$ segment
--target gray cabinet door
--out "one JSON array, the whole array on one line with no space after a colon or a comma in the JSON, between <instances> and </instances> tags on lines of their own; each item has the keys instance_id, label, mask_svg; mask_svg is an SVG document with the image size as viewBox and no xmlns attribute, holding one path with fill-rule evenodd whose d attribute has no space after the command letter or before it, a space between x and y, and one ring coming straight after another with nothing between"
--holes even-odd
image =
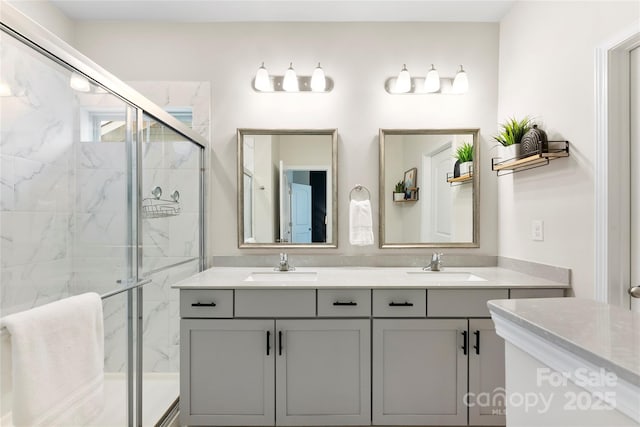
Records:
<instances>
[{"instance_id":1,"label":"gray cabinet door","mask_svg":"<svg viewBox=\"0 0 640 427\"><path fill-rule=\"evenodd\" d=\"M276 334L279 340L276 346L276 424L281 425L370 425L370 319L315 319L313 320L276 320Z\"/></svg>"},{"instance_id":2,"label":"gray cabinet door","mask_svg":"<svg viewBox=\"0 0 640 427\"><path fill-rule=\"evenodd\" d=\"M496 334L492 319L469 319L470 343L469 370L469 425L481 426L500 425L506 425L505 412L505 381L504 340Z\"/></svg>"},{"instance_id":3,"label":"gray cabinet door","mask_svg":"<svg viewBox=\"0 0 640 427\"><path fill-rule=\"evenodd\" d=\"M373 319L372 353L373 425L467 425L467 409L463 400L467 390L467 357L462 349L464 338L462 332L467 332L467 319Z\"/></svg>"},{"instance_id":4,"label":"gray cabinet door","mask_svg":"<svg viewBox=\"0 0 640 427\"><path fill-rule=\"evenodd\" d=\"M273 320L235 320L181 319L180 419L181 425L273 425L275 420L274 413L274 382L275 374ZM267 355L267 346L271 347Z\"/></svg>"}]
</instances>

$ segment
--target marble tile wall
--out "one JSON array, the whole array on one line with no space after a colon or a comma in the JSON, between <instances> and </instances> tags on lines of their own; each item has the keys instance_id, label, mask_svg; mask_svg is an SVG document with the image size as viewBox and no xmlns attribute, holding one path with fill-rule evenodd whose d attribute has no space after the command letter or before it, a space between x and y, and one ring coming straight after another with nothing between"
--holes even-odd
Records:
<instances>
[{"instance_id":1,"label":"marble tile wall","mask_svg":"<svg viewBox=\"0 0 640 427\"><path fill-rule=\"evenodd\" d=\"M0 45L0 75L3 83L11 89L11 96L0 97L0 207L0 313L4 315L38 306L70 295L73 276L72 241L71 232L73 221L73 196L71 190L75 184L73 169L73 146L74 120L78 99L68 85L67 71L34 53L10 37L3 34Z\"/></svg>"},{"instance_id":2,"label":"marble tile wall","mask_svg":"<svg viewBox=\"0 0 640 427\"><path fill-rule=\"evenodd\" d=\"M69 88L69 72L51 61L3 34L0 46L0 74L2 82L11 88L12 96L0 96L0 280L0 316L20 311L83 292L92 291L103 293L118 287L117 280L126 279L130 274L127 267L127 159L125 143L116 141L99 143L85 131L92 112L104 111L124 117L125 104L110 94L79 93ZM176 188L180 193L181 214L175 217L143 220L143 269L147 272L198 256L199 152L192 144L167 135L167 139L145 145L143 182L145 195L156 185L162 185L166 198ZM171 284L198 271L198 262L192 262L151 274L153 281L145 290L144 315L145 371L178 371L179 321L177 292L170 289ZM193 109L194 130L209 137L209 83L171 83L147 83L143 92L161 99L161 105ZM104 301L105 325L105 366L107 371L123 371L126 367L126 297L121 294Z\"/></svg>"}]
</instances>

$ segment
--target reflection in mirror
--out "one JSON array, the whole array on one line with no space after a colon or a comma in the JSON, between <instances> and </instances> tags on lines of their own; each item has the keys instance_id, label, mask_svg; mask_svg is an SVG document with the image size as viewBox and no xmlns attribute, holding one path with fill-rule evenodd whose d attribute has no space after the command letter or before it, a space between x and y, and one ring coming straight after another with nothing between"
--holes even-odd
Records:
<instances>
[{"instance_id":1,"label":"reflection in mirror","mask_svg":"<svg viewBox=\"0 0 640 427\"><path fill-rule=\"evenodd\" d=\"M274 130L238 129L238 243L240 248L262 247L337 247L337 130Z\"/></svg>"},{"instance_id":2,"label":"reflection in mirror","mask_svg":"<svg viewBox=\"0 0 640 427\"><path fill-rule=\"evenodd\" d=\"M479 247L479 226L478 135L479 129L446 129L394 130L380 129L380 248L438 247ZM469 170L466 165L456 166L458 149L466 144L472 145L472 162Z\"/></svg>"}]
</instances>

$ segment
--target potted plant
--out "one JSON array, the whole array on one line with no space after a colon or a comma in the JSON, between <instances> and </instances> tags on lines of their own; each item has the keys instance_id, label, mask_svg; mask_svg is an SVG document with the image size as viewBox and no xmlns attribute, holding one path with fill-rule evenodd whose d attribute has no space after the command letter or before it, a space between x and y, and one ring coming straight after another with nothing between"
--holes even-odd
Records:
<instances>
[{"instance_id":1,"label":"potted plant","mask_svg":"<svg viewBox=\"0 0 640 427\"><path fill-rule=\"evenodd\" d=\"M520 120L513 117L500 124L500 132L493 138L504 147L501 152L500 157L505 158L517 158L520 154L520 143L524 134L528 132L531 129L532 125L531 119L527 116Z\"/></svg>"},{"instance_id":2,"label":"potted plant","mask_svg":"<svg viewBox=\"0 0 640 427\"><path fill-rule=\"evenodd\" d=\"M405 186L404 181L399 181L395 186L395 188L393 194L393 201L401 201L405 199Z\"/></svg>"},{"instance_id":3,"label":"potted plant","mask_svg":"<svg viewBox=\"0 0 640 427\"><path fill-rule=\"evenodd\" d=\"M473 161L473 145L466 142L457 148L455 157L456 157L459 164L459 176L470 174L472 169Z\"/></svg>"}]
</instances>

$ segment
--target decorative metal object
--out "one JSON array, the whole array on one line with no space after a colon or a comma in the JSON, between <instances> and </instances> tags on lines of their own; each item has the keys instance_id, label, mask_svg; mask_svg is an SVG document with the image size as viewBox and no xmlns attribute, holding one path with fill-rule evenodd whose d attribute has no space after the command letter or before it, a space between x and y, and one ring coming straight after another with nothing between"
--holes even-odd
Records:
<instances>
[{"instance_id":1,"label":"decorative metal object","mask_svg":"<svg viewBox=\"0 0 640 427\"><path fill-rule=\"evenodd\" d=\"M521 144L521 156L527 156L540 153L544 153L548 151L548 141L546 133L542 130L538 128L538 126L534 124L532 128L522 137Z\"/></svg>"}]
</instances>

